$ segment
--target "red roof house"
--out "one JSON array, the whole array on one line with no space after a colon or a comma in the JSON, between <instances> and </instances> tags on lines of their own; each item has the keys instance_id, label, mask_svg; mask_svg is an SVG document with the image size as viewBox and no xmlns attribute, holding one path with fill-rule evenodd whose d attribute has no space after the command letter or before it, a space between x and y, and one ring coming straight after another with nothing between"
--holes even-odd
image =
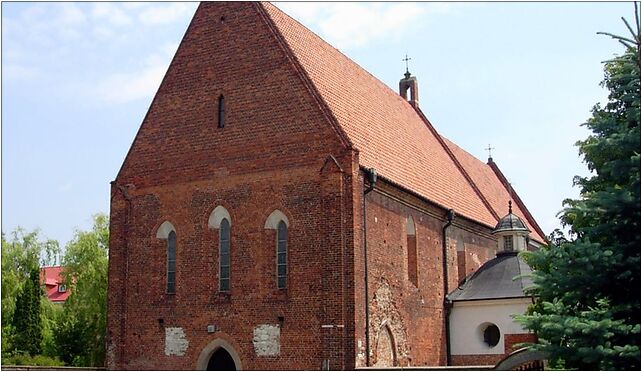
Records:
<instances>
[{"instance_id":1,"label":"red roof house","mask_svg":"<svg viewBox=\"0 0 642 372\"><path fill-rule=\"evenodd\" d=\"M55 303L64 303L69 296L70 293L63 283L63 279L61 275L63 268L62 266L51 266L47 267L42 267L40 273L41 281L46 285L46 293L49 300Z\"/></svg>"}]
</instances>

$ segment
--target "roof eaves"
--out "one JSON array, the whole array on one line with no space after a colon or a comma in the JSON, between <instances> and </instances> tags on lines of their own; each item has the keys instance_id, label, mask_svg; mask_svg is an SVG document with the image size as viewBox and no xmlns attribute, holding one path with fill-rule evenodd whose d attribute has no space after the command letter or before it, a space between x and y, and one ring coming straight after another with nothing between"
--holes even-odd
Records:
<instances>
[{"instance_id":1,"label":"roof eaves","mask_svg":"<svg viewBox=\"0 0 642 372\"><path fill-rule=\"evenodd\" d=\"M491 205L462 165L458 160L451 150L444 141L440 134L435 129L427 118L423 113L419 107L412 106L415 110L419 117L425 124L434 135L445 151L446 152L472 188L476 194L490 213L496 220L500 220L500 216L494 210Z\"/></svg>"},{"instance_id":2,"label":"roof eaves","mask_svg":"<svg viewBox=\"0 0 642 372\"><path fill-rule=\"evenodd\" d=\"M393 186L418 198L429 203L434 205L447 211L451 208L434 201L408 188L403 186L396 182L379 174L377 176L378 179L382 179ZM475 223L492 229L492 226L479 220L473 218L462 214L458 214L458 218L463 218L467 220ZM367 168L360 164L360 169L365 171Z\"/></svg>"},{"instance_id":3,"label":"roof eaves","mask_svg":"<svg viewBox=\"0 0 642 372\"><path fill-rule=\"evenodd\" d=\"M317 103L321 111L338 135L343 145L352 149L356 148L340 124L330 108L321 95L309 76L307 72L298 59L286 41L279 28L271 17L269 13L265 8L266 4L274 7L274 5L263 2L256 2L255 6L262 19L268 27L287 57L291 65L294 69L306 89L312 96ZM295 22L300 23L285 13L283 12L286 16ZM302 25L301 26L307 29L308 28Z\"/></svg>"}]
</instances>

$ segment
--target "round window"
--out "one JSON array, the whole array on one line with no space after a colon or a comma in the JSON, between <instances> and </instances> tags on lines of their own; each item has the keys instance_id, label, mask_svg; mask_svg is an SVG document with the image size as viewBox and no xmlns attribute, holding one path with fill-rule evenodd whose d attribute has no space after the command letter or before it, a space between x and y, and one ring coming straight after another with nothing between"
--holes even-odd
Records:
<instances>
[{"instance_id":1,"label":"round window","mask_svg":"<svg viewBox=\"0 0 642 372\"><path fill-rule=\"evenodd\" d=\"M483 339L486 344L490 347L494 347L495 346L499 343L500 337L500 333L499 329L496 325L492 324L489 324L484 328L483 333Z\"/></svg>"}]
</instances>

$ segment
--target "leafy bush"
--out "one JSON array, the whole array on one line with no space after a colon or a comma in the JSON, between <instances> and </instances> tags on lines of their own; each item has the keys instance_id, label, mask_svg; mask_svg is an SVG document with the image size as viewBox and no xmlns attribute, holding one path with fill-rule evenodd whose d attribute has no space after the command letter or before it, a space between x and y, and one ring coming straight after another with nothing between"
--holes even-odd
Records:
<instances>
[{"instance_id":1,"label":"leafy bush","mask_svg":"<svg viewBox=\"0 0 642 372\"><path fill-rule=\"evenodd\" d=\"M29 356L28 354L22 353L17 354L5 357L4 355L2 358L2 365L17 365L40 366L64 366L65 364L56 358L54 358L42 355Z\"/></svg>"}]
</instances>

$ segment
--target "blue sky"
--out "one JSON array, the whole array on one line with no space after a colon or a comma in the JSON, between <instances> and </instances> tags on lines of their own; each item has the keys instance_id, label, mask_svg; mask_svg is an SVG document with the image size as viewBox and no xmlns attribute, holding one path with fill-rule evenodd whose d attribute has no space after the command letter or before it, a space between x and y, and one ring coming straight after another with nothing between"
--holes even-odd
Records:
<instances>
[{"instance_id":1,"label":"blue sky","mask_svg":"<svg viewBox=\"0 0 642 372\"><path fill-rule=\"evenodd\" d=\"M494 146L493 157L547 234L559 224L556 215L563 199L578 196L578 190L572 187L572 176L589 174L572 144L589 134L581 125L590 115L591 106L606 99L607 92L598 85L603 76L601 62L622 51L620 44L595 33L599 30L624 35L627 31L619 17L633 17L633 3L275 3L311 29L395 90L405 68L401 60L406 52L411 57L410 70L419 80L420 106L439 131L484 162L488 143ZM63 246L73 235L74 228L89 229L92 213L109 212L109 182L114 179L145 113L198 4L192 3L2 3L2 229L6 234L18 226L41 229L43 236L59 240Z\"/></svg>"}]
</instances>

